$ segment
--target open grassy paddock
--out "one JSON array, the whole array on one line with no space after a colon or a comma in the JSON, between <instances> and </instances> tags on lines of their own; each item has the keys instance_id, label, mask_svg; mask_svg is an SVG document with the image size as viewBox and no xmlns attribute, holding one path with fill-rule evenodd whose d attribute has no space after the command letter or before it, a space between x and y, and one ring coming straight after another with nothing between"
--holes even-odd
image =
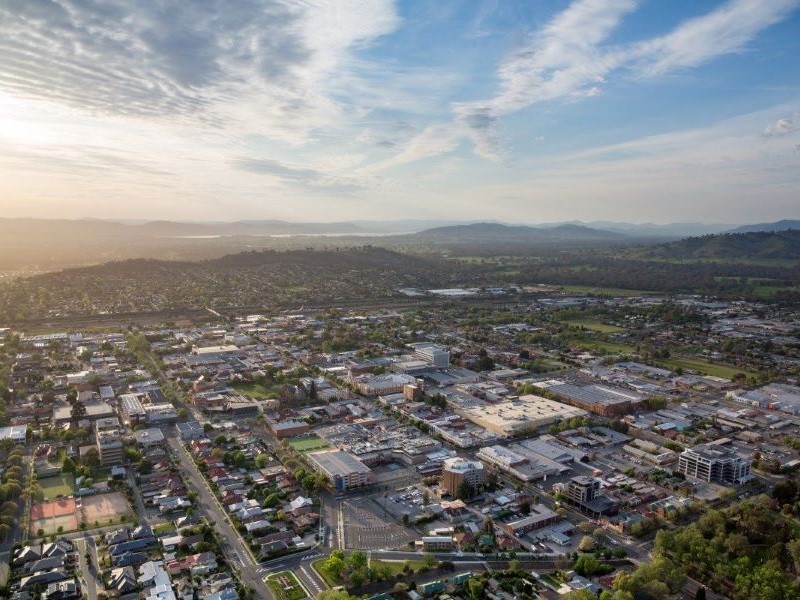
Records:
<instances>
[{"instance_id":1,"label":"open grassy paddock","mask_svg":"<svg viewBox=\"0 0 800 600\"><path fill-rule=\"evenodd\" d=\"M295 450L302 453L325 449L329 447L327 443L319 437L315 435L309 435L311 436L306 436L288 439L289 445Z\"/></svg>"},{"instance_id":2,"label":"open grassy paddock","mask_svg":"<svg viewBox=\"0 0 800 600\"><path fill-rule=\"evenodd\" d=\"M602 323L600 321L589 319L584 320L580 319L573 320L562 321L569 326L581 327L602 333L616 333L624 331L624 328L619 327Z\"/></svg>"},{"instance_id":3,"label":"open grassy paddock","mask_svg":"<svg viewBox=\"0 0 800 600\"><path fill-rule=\"evenodd\" d=\"M261 400L266 400L276 398L278 398L283 387L279 385L268 387L254 383L234 383L232 386L236 391L245 396Z\"/></svg>"},{"instance_id":4,"label":"open grassy paddock","mask_svg":"<svg viewBox=\"0 0 800 600\"><path fill-rule=\"evenodd\" d=\"M599 287L580 285L564 285L560 286L565 292L572 293L579 293L603 296L620 296L624 297L645 295L657 293L652 291L605 287Z\"/></svg>"},{"instance_id":5,"label":"open grassy paddock","mask_svg":"<svg viewBox=\"0 0 800 600\"><path fill-rule=\"evenodd\" d=\"M591 340L575 340L570 343L588 351L612 354L631 354L635 352L635 348L629 345L611 342Z\"/></svg>"},{"instance_id":6,"label":"open grassy paddock","mask_svg":"<svg viewBox=\"0 0 800 600\"><path fill-rule=\"evenodd\" d=\"M734 366L722 363L712 363L702 359L676 356L657 361L659 366L673 370L679 367L685 371L692 371L699 374L722 377L728 379L733 379L736 374L741 373L745 373L748 377L756 374Z\"/></svg>"}]
</instances>

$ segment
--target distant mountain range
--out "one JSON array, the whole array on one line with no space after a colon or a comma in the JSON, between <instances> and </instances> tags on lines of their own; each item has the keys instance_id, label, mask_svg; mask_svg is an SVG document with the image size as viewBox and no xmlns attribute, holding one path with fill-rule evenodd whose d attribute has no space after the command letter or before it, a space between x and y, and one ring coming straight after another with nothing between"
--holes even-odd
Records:
<instances>
[{"instance_id":1,"label":"distant mountain range","mask_svg":"<svg viewBox=\"0 0 800 600\"><path fill-rule=\"evenodd\" d=\"M782 220L774 222L740 226L728 231L731 233L768 232L794 230L800 230L800 220Z\"/></svg>"},{"instance_id":2,"label":"distant mountain range","mask_svg":"<svg viewBox=\"0 0 800 600\"><path fill-rule=\"evenodd\" d=\"M367 244L406 251L422 248L435 253L456 247L462 253L468 249L479 249L483 255L524 249L536 253L546 248L554 252L567 248L662 243L686 237L731 230L735 226L720 224L678 223L663 225L597 221L592 223L508 224L497 222L465 222L409 219L380 221L370 220L301 223L278 220L245 220L233 222L124 221L89 219L27 219L0 219L0 271L42 271L136 258L156 258L168 260L204 260L245 251L264 249L288 250L302 248L341 248ZM774 223L740 226L733 231L779 231L800 227L800 220L785 220Z\"/></svg>"},{"instance_id":3,"label":"distant mountain range","mask_svg":"<svg viewBox=\"0 0 800 600\"><path fill-rule=\"evenodd\" d=\"M535 227L523 225L511 226L498 223L474 223L466 225L457 225L433 228L414 234L410 237L430 242L467 243L471 244L486 243L496 244L501 243L530 244L576 242L582 243L591 242L618 242L627 241L630 237L620 233L595 229L580 225L564 224L546 227Z\"/></svg>"}]
</instances>

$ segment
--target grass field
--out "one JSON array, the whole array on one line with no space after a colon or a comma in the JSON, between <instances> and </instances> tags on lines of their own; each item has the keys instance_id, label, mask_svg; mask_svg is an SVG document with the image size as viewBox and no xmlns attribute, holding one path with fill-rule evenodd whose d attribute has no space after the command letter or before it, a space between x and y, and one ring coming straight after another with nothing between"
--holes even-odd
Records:
<instances>
[{"instance_id":1,"label":"grass field","mask_svg":"<svg viewBox=\"0 0 800 600\"><path fill-rule=\"evenodd\" d=\"M419 560L399 561L390 561L372 560L371 564L374 568L379 564L387 565L390 571L392 576L396 576L398 574L403 572L405 564L408 563L412 570L417 571L423 566L424 562Z\"/></svg>"},{"instance_id":2,"label":"grass field","mask_svg":"<svg viewBox=\"0 0 800 600\"><path fill-rule=\"evenodd\" d=\"M575 340L570 343L572 344L586 350L590 351L608 353L631 354L635 352L635 348L632 346L613 342L580 340Z\"/></svg>"},{"instance_id":3,"label":"grass field","mask_svg":"<svg viewBox=\"0 0 800 600\"><path fill-rule=\"evenodd\" d=\"M325 449L329 447L328 444L319 437L315 435L307 436L289 439L288 442L292 448L298 452L308 452Z\"/></svg>"},{"instance_id":4,"label":"grass field","mask_svg":"<svg viewBox=\"0 0 800 600\"><path fill-rule=\"evenodd\" d=\"M800 292L800 287L795 287L765 284L763 285L758 285L753 288L753 294L759 297L766 298L770 298L778 292Z\"/></svg>"},{"instance_id":5,"label":"grass field","mask_svg":"<svg viewBox=\"0 0 800 600\"><path fill-rule=\"evenodd\" d=\"M74 490L74 476L68 473L62 473L59 475L39 479L38 484L44 495L44 500L50 500L62 496L69 496L73 494Z\"/></svg>"},{"instance_id":6,"label":"grass field","mask_svg":"<svg viewBox=\"0 0 800 600\"><path fill-rule=\"evenodd\" d=\"M282 389L280 385L269 387L254 383L235 383L231 385L236 391L245 396L257 399L264 400L278 398Z\"/></svg>"},{"instance_id":7,"label":"grass field","mask_svg":"<svg viewBox=\"0 0 800 600\"><path fill-rule=\"evenodd\" d=\"M609 288L578 285L564 285L560 286L565 292L574 293L580 293L607 296L624 296L622 297L645 295L656 293L651 291L614 288Z\"/></svg>"},{"instance_id":8,"label":"grass field","mask_svg":"<svg viewBox=\"0 0 800 600\"><path fill-rule=\"evenodd\" d=\"M277 600L301 600L309 597L305 589L294 574L289 571L284 571L272 574L265 578L265 581Z\"/></svg>"},{"instance_id":9,"label":"grass field","mask_svg":"<svg viewBox=\"0 0 800 600\"><path fill-rule=\"evenodd\" d=\"M321 558L312 562L312 566L317 573L323 578L330 588L333 588L342 584L340 581L333 578L323 567L323 566L327 559L325 558Z\"/></svg>"},{"instance_id":10,"label":"grass field","mask_svg":"<svg viewBox=\"0 0 800 600\"><path fill-rule=\"evenodd\" d=\"M685 371L693 371L700 374L722 377L728 379L732 379L737 373L745 373L748 377L756 374L754 372L741 369L734 366L721 363L712 363L698 358L680 357L676 356L668 359L663 359L658 362L658 366L674 370L679 367Z\"/></svg>"},{"instance_id":11,"label":"grass field","mask_svg":"<svg viewBox=\"0 0 800 600\"><path fill-rule=\"evenodd\" d=\"M574 320L562 321L566 324L571 326L580 327L603 333L616 333L624 331L624 328L619 327L602 323L596 320L587 319L585 320L578 319Z\"/></svg>"}]
</instances>

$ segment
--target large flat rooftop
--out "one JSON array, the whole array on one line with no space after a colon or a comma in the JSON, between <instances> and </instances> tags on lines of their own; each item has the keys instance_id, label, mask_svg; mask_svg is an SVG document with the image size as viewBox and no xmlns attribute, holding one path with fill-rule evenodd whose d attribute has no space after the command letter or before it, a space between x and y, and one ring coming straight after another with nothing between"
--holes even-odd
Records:
<instances>
[{"instance_id":1,"label":"large flat rooftop","mask_svg":"<svg viewBox=\"0 0 800 600\"><path fill-rule=\"evenodd\" d=\"M488 404L480 407L463 409L461 413L466 418L475 423L500 434L509 436L518 434L551 424L557 421L587 415L584 410L560 402L535 395L525 395L518 399L492 404Z\"/></svg>"},{"instance_id":2,"label":"large flat rooftop","mask_svg":"<svg viewBox=\"0 0 800 600\"><path fill-rule=\"evenodd\" d=\"M320 467L324 471L331 476L336 475L345 476L353 472L370 473L372 470L353 455L347 452L336 450L327 451L312 452L305 455Z\"/></svg>"}]
</instances>

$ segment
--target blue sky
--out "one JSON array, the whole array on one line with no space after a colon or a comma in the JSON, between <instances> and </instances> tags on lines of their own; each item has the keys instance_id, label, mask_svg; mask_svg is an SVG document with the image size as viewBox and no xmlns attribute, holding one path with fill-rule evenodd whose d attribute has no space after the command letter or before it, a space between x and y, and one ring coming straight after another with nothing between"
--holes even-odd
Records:
<instances>
[{"instance_id":1,"label":"blue sky","mask_svg":"<svg viewBox=\"0 0 800 600\"><path fill-rule=\"evenodd\" d=\"M800 0L531 0L519 1L263 0L132 3L125 0L7 0L0 5L0 207L4 216L139 218L218 220L274 218L314 221L378 218L493 219L526 223L579 220L750 222L800 216Z\"/></svg>"}]
</instances>

